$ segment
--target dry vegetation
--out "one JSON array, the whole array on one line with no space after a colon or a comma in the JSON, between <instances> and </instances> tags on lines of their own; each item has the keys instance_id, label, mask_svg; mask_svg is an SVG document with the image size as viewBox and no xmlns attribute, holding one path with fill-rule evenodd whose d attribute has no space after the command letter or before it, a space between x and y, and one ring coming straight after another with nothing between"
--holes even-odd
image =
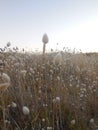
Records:
<instances>
[{"instance_id":1,"label":"dry vegetation","mask_svg":"<svg viewBox=\"0 0 98 130\"><path fill-rule=\"evenodd\" d=\"M0 54L0 58L5 65L1 64L4 68L3 67L2 73L6 73L10 78L10 85L6 91L0 90L0 130L97 130L98 128L98 54L84 54L80 53L78 54L66 52L62 52L63 61L59 62L55 62L54 59L56 53L45 54L47 55L43 61L42 55L19 53L17 51L11 52L6 52L2 50Z\"/></svg>"}]
</instances>

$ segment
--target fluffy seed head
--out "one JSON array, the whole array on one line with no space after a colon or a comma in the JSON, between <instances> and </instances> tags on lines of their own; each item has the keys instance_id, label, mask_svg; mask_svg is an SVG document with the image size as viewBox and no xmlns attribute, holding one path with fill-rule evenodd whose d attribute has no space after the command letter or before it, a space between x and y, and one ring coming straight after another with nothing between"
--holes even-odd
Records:
<instances>
[{"instance_id":1,"label":"fluffy seed head","mask_svg":"<svg viewBox=\"0 0 98 130\"><path fill-rule=\"evenodd\" d=\"M52 127L47 127L47 130L52 130Z\"/></svg>"},{"instance_id":2,"label":"fluffy seed head","mask_svg":"<svg viewBox=\"0 0 98 130\"><path fill-rule=\"evenodd\" d=\"M48 43L49 40L47 34L45 33L42 38L42 42L45 44Z\"/></svg>"},{"instance_id":3,"label":"fluffy seed head","mask_svg":"<svg viewBox=\"0 0 98 130\"><path fill-rule=\"evenodd\" d=\"M1 74L0 72L0 91L4 91L9 87L10 83L10 78L7 74L3 73Z\"/></svg>"},{"instance_id":4,"label":"fluffy seed head","mask_svg":"<svg viewBox=\"0 0 98 130\"><path fill-rule=\"evenodd\" d=\"M11 106L14 108L18 107L16 106L18 105L14 102L12 102Z\"/></svg>"},{"instance_id":5,"label":"fluffy seed head","mask_svg":"<svg viewBox=\"0 0 98 130\"><path fill-rule=\"evenodd\" d=\"M63 61L63 58L61 52L58 52L60 53L56 53L58 54L54 57L53 62L61 65Z\"/></svg>"},{"instance_id":6,"label":"fluffy seed head","mask_svg":"<svg viewBox=\"0 0 98 130\"><path fill-rule=\"evenodd\" d=\"M30 111L28 107L27 106L23 106L23 114L25 115L29 115Z\"/></svg>"},{"instance_id":7,"label":"fluffy seed head","mask_svg":"<svg viewBox=\"0 0 98 130\"><path fill-rule=\"evenodd\" d=\"M73 120L71 120L71 125L75 125L75 121L76 123L75 119Z\"/></svg>"},{"instance_id":8,"label":"fluffy seed head","mask_svg":"<svg viewBox=\"0 0 98 130\"><path fill-rule=\"evenodd\" d=\"M94 123L94 119L92 117L90 120L90 123Z\"/></svg>"},{"instance_id":9,"label":"fluffy seed head","mask_svg":"<svg viewBox=\"0 0 98 130\"><path fill-rule=\"evenodd\" d=\"M60 97L56 97L56 101L60 102Z\"/></svg>"},{"instance_id":10,"label":"fluffy seed head","mask_svg":"<svg viewBox=\"0 0 98 130\"><path fill-rule=\"evenodd\" d=\"M0 73L0 76L2 80L0 83L2 82L3 83L7 83L5 82L10 83L10 78L6 73L2 73L1 75Z\"/></svg>"}]
</instances>

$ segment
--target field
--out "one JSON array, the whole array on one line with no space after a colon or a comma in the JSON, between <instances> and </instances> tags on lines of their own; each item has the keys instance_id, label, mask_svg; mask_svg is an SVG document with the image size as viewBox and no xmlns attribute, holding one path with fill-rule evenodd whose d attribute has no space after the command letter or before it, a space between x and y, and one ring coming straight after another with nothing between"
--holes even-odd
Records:
<instances>
[{"instance_id":1,"label":"field","mask_svg":"<svg viewBox=\"0 0 98 130\"><path fill-rule=\"evenodd\" d=\"M47 53L44 58L41 54L31 54L23 52L24 53L19 53L16 51L10 52L1 51L0 54L0 113L0 130L98 130L98 54L96 53L91 54L77 53L71 53L66 51L57 53L58 52ZM3 90L2 83L2 75L5 74L5 80L3 81L9 83L7 87L5 85ZM6 73L10 78L10 82L8 77L6 77ZM60 57L62 54L62 58Z\"/></svg>"}]
</instances>

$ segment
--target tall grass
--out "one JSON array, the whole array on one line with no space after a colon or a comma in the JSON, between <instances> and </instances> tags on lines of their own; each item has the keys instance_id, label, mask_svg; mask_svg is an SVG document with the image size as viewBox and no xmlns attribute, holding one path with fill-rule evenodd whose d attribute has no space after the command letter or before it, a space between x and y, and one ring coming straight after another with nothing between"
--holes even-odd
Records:
<instances>
[{"instance_id":1,"label":"tall grass","mask_svg":"<svg viewBox=\"0 0 98 130\"><path fill-rule=\"evenodd\" d=\"M4 72L10 76L11 82L10 86L5 93L5 114L6 130L16 130L14 129L23 130L80 130L97 130L98 124L98 69L98 65L97 54L88 55L81 53L76 54L67 52L62 53L63 58L63 62L60 64L54 62L55 53L46 54L44 62L42 55L30 54L23 53L23 54L16 52L2 52L0 55L1 59L5 62L5 68ZM2 104L0 101L0 126L3 130L3 116Z\"/></svg>"}]
</instances>

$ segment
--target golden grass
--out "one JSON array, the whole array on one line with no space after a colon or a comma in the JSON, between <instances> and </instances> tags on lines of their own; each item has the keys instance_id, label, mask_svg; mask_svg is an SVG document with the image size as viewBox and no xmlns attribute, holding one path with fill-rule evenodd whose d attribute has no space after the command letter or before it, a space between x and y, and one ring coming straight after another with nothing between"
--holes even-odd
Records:
<instances>
[{"instance_id":1,"label":"golden grass","mask_svg":"<svg viewBox=\"0 0 98 130\"><path fill-rule=\"evenodd\" d=\"M16 52L17 53L10 52L12 53L2 53L1 58L5 62L5 66L4 73L7 73L10 77L11 83L7 90L4 94L4 98L1 99L2 103L0 105L4 107L0 111L0 125L3 130L3 120L7 121L5 125L6 130L22 129L29 130L59 130L92 130L92 129L96 130L98 125L98 65L97 54L89 55L81 53L76 54L70 53L62 52L64 62L62 64L54 63L53 60L56 55L56 53L45 54L44 63L42 55L31 54L23 54ZM25 105L30 111L30 115L24 115L22 109ZM94 119L94 123L90 123L90 119ZM4 117L2 115L3 110L5 110ZM16 105L12 105L14 101ZM1 83L2 87L3 90L3 85Z\"/></svg>"}]
</instances>

